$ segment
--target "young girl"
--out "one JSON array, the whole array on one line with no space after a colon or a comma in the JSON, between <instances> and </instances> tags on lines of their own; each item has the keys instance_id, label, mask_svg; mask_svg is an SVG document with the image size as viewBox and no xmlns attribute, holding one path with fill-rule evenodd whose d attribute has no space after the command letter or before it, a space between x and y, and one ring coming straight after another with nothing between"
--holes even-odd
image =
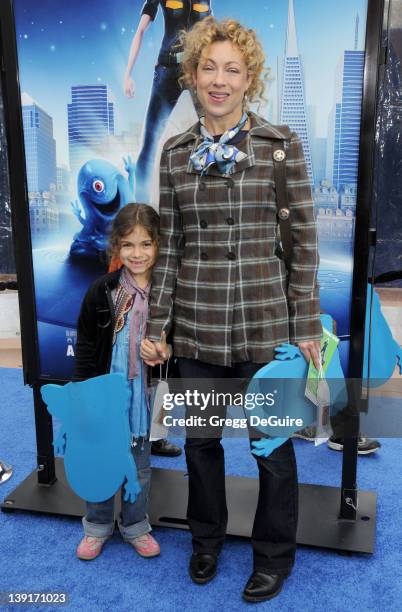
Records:
<instances>
[{"instance_id":1,"label":"young girl","mask_svg":"<svg viewBox=\"0 0 402 612\"><path fill-rule=\"evenodd\" d=\"M110 255L123 263L122 268L107 274L93 283L83 301L78 321L77 336L75 380L81 380L111 372L121 372L126 374L131 393L129 420L132 442L132 451L137 468L141 490L134 503L124 501L122 495L122 509L118 524L123 538L143 557L159 556L160 550L159 545L151 535L147 512L151 473L150 463L149 420L146 367L140 357L139 350L141 341L144 337L148 311L151 272L157 257L159 225L159 217L152 207L144 204L128 204L119 212L114 221L110 238ZM92 560L100 554L104 544L114 531L114 497L100 503L87 503L87 512L83 520L84 536L77 549L78 559Z\"/></svg>"}]
</instances>

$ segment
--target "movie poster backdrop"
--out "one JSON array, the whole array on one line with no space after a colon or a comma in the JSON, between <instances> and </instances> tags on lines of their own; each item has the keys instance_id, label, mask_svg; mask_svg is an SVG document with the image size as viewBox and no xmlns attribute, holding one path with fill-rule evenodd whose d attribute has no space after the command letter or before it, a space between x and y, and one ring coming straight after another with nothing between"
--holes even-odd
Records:
<instances>
[{"instance_id":1,"label":"movie poster backdrop","mask_svg":"<svg viewBox=\"0 0 402 612\"><path fill-rule=\"evenodd\" d=\"M112 220L120 208L131 201L148 202L158 208L158 166L162 144L167 138L188 128L198 119L190 94L179 87L181 50L177 38L178 32L211 14L218 18L231 17L254 29L264 46L269 73L265 106L254 109L274 124L288 124L301 138L312 188L318 226L320 255L319 283L322 308L336 319L343 365L347 365L361 109L364 66L364 48L367 0L338 0L335 11L333 0L250 0L245 3L226 0L147 0L71 0L67 3L57 0L14 0L33 258L41 379L69 379L73 372L77 317L81 301L89 283L107 270L107 235Z\"/></svg>"}]
</instances>

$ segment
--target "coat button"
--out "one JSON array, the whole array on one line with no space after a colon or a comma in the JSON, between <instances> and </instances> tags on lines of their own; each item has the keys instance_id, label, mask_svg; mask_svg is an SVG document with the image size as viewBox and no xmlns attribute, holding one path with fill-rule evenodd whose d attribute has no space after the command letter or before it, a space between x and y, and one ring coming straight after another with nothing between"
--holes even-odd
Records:
<instances>
[{"instance_id":1,"label":"coat button","mask_svg":"<svg viewBox=\"0 0 402 612\"><path fill-rule=\"evenodd\" d=\"M232 178L228 178L226 182L226 184L228 188L229 189L233 188L235 184L234 180Z\"/></svg>"},{"instance_id":2,"label":"coat button","mask_svg":"<svg viewBox=\"0 0 402 612\"><path fill-rule=\"evenodd\" d=\"M208 224L206 220L201 220L200 223L200 227L204 229L206 229L208 226Z\"/></svg>"},{"instance_id":3,"label":"coat button","mask_svg":"<svg viewBox=\"0 0 402 612\"><path fill-rule=\"evenodd\" d=\"M202 252L200 256L201 258L201 260L206 261L208 260L208 257L207 253L203 252Z\"/></svg>"},{"instance_id":4,"label":"coat button","mask_svg":"<svg viewBox=\"0 0 402 612\"><path fill-rule=\"evenodd\" d=\"M273 159L277 162L281 162L284 160L286 156L285 152L281 149L276 149L273 153Z\"/></svg>"},{"instance_id":5,"label":"coat button","mask_svg":"<svg viewBox=\"0 0 402 612\"><path fill-rule=\"evenodd\" d=\"M230 260L234 260L236 259L236 255L233 251L229 251L227 254L227 259Z\"/></svg>"},{"instance_id":6,"label":"coat button","mask_svg":"<svg viewBox=\"0 0 402 612\"><path fill-rule=\"evenodd\" d=\"M279 219L283 221L287 220L289 217L290 213L289 209L285 208L281 208L278 213Z\"/></svg>"},{"instance_id":7,"label":"coat button","mask_svg":"<svg viewBox=\"0 0 402 612\"><path fill-rule=\"evenodd\" d=\"M204 191L206 190L206 186L205 182L201 179L199 183L199 189L200 191Z\"/></svg>"},{"instance_id":8,"label":"coat button","mask_svg":"<svg viewBox=\"0 0 402 612\"><path fill-rule=\"evenodd\" d=\"M228 217L226 220L227 224L230 225L234 225L234 221L233 217Z\"/></svg>"}]
</instances>

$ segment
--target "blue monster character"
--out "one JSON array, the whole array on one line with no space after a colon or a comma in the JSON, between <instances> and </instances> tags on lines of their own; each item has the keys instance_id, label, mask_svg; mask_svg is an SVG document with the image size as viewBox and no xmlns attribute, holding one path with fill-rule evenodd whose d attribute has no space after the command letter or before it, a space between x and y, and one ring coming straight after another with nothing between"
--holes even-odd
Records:
<instances>
[{"instance_id":1,"label":"blue monster character","mask_svg":"<svg viewBox=\"0 0 402 612\"><path fill-rule=\"evenodd\" d=\"M136 466L131 451L131 440L128 417L129 392L123 374L113 373L74 383L69 383L63 386L51 384L41 387L42 397L50 413L60 419L62 425L54 444L56 452L64 454L64 465L68 482L74 492L87 501L96 503L110 499L125 481L125 500L134 502L141 489L138 480Z\"/></svg>"},{"instance_id":2,"label":"blue monster character","mask_svg":"<svg viewBox=\"0 0 402 612\"><path fill-rule=\"evenodd\" d=\"M297 347L290 345L282 345L276 349L275 360L257 372L250 384L248 392L261 391L260 386L264 387L264 393L271 390L269 386L270 378L276 387L280 386L280 395L282 399L281 408L286 407L286 414L303 418L305 427L315 421L315 407L304 396L305 378L307 374L307 365ZM396 341L382 312L378 292L369 284L367 288L363 366L363 385L370 388L381 387L392 375L396 365L400 368L398 373L402 374L402 349ZM344 343L340 343L339 348L334 355L326 375L331 394L331 414L334 415L346 405L347 399L340 359L340 353ZM284 443L298 427L258 427L266 434L274 437L253 442L253 454L267 456L277 447ZM329 315L321 315L322 325L330 330L332 319ZM260 410L260 417L266 416L264 409ZM281 378L285 379L282 386L278 384ZM258 411L253 413L258 415Z\"/></svg>"},{"instance_id":3,"label":"blue monster character","mask_svg":"<svg viewBox=\"0 0 402 612\"><path fill-rule=\"evenodd\" d=\"M376 290L369 284L367 288L367 294L365 324L364 357L363 368L363 378L364 384L371 388L380 386L386 382L392 375L397 364L402 375L402 349L393 337L388 324L382 312L379 296Z\"/></svg>"},{"instance_id":4,"label":"blue monster character","mask_svg":"<svg viewBox=\"0 0 402 612\"><path fill-rule=\"evenodd\" d=\"M251 425L271 437L252 442L252 452L256 455L268 456L274 449L284 443L297 430L312 424L316 419L316 407L305 395L306 380L308 371L308 365L298 347L290 344L283 344L275 349L275 359L258 371L250 382L247 393L251 393L255 397L262 393L266 398L268 393L276 399L273 406L256 404L251 413L247 413ZM338 349L334 353L325 376L330 392L331 404L330 408L332 417L345 407L347 403L347 392ZM322 326L331 332L333 327L333 318L329 315L320 315ZM284 425L266 424L263 419L267 420L270 415L275 415ZM286 416L290 419L300 419L304 421L302 425L293 422L285 423ZM261 419L260 423L254 423L253 418Z\"/></svg>"},{"instance_id":5,"label":"blue monster character","mask_svg":"<svg viewBox=\"0 0 402 612\"><path fill-rule=\"evenodd\" d=\"M95 159L88 161L81 167L77 179L77 189L79 200L71 203L74 214L83 227L75 236L70 248L70 258L97 257L107 249L107 237L112 221L119 210L127 204L134 201L134 175L135 167L129 155L124 161L124 167L128 174L128 179L120 172L118 168L109 162L101 159Z\"/></svg>"}]
</instances>

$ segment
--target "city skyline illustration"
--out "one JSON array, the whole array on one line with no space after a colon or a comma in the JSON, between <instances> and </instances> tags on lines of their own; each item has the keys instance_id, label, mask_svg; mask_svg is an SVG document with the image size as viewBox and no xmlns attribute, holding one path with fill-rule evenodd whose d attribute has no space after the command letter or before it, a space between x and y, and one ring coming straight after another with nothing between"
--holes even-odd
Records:
<instances>
[{"instance_id":1,"label":"city skyline illustration","mask_svg":"<svg viewBox=\"0 0 402 612\"><path fill-rule=\"evenodd\" d=\"M334 85L330 111L328 115L328 129L325 135L317 134L317 105L308 103L306 95L306 74L297 34L298 23L293 0L288 1L286 34L283 46L284 52L281 58L282 68L277 79L277 103L276 110L270 105L264 114L276 114L280 123L286 123L298 134L302 141L309 176L312 183L315 202L329 215L335 215L336 209L344 214L354 210L356 191L361 99L363 84L364 51L357 49L362 28L357 27L355 15L354 42L352 48L341 50L332 78ZM107 156L110 148L117 144L122 154L131 154L135 158L140 146L141 121L133 121L133 116L123 129L116 131L116 117L121 115L120 103L121 97L115 95L108 83L87 83L69 85L69 100L66 104L67 114L68 153L67 158L72 176L71 185L75 184L75 175L81 164L91 157ZM53 119L46 108L29 97L23 96L23 114L38 109L43 123L43 130L49 134L49 121L53 129ZM53 164L52 159L43 160L45 148L37 148L38 159L36 165L33 161L32 145L29 160L33 168ZM25 143L28 148L35 129L29 133L24 120ZM56 176L56 172L67 165L65 161L49 169L49 175ZM28 190L42 191L33 187L32 170L28 170ZM338 195L338 205L334 207L335 189ZM346 233L350 234L350 213L347 220L349 227ZM66 155L60 155L61 160L66 160ZM345 186L351 187L345 195ZM52 130L49 140L54 139ZM61 145L57 141L58 151Z\"/></svg>"},{"instance_id":2,"label":"city skyline illustration","mask_svg":"<svg viewBox=\"0 0 402 612\"><path fill-rule=\"evenodd\" d=\"M126 98L123 91L123 79L132 37L138 24L143 4L142 0L121 0L118 12L112 0L71 0L67 5L59 0L45 0L39 4L28 0L14 0L18 55L21 90L27 92L54 120L54 136L57 142L57 164L69 165L68 152L67 105L71 100L71 85L107 84L115 99L117 109L115 115L115 134L127 132L135 121L142 123L145 114L157 56L163 35L163 19L160 12L145 34L133 73L136 88L134 98ZM360 15L358 50L364 49L365 17L367 10L367 0L338 0L336 7L328 0L294 0L299 50L303 58L306 103L308 107L314 107L316 137L326 137L328 116L333 102L334 72L343 49L354 49L354 23L356 14ZM247 2L247 6L227 0L212 0L213 12L218 19L230 15L239 20L247 27L254 28L266 52L266 65L272 69L267 93L270 104L260 111L272 123L280 122L277 105L280 76L278 72L277 58L283 58L288 20L288 0L263 0ZM71 62L71 53L80 60Z\"/></svg>"}]
</instances>

